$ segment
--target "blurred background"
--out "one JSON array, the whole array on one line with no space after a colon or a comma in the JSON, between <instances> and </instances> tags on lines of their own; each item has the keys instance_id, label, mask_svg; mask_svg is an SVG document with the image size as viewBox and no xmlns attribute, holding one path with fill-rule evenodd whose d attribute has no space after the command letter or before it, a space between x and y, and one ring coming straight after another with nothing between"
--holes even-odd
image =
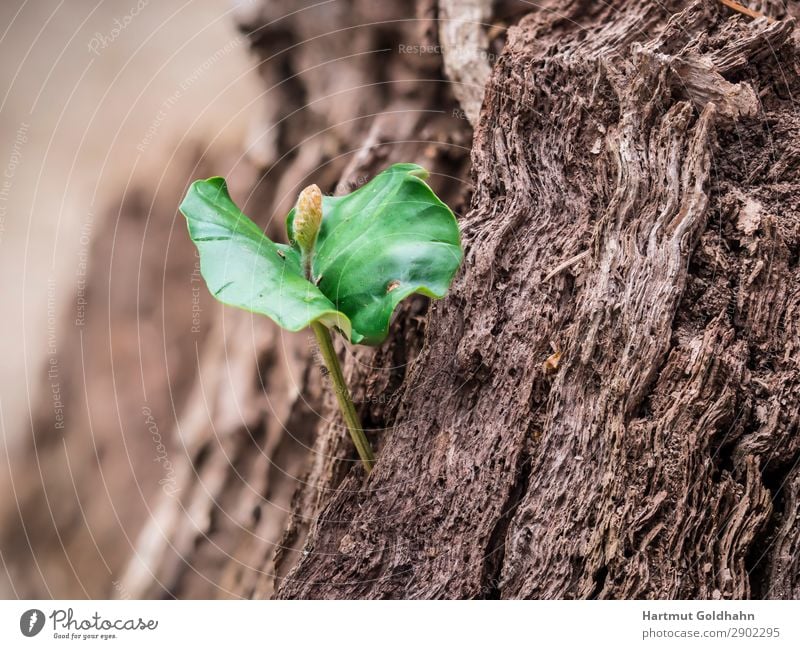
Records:
<instances>
[{"instance_id":1,"label":"blurred background","mask_svg":"<svg viewBox=\"0 0 800 649\"><path fill-rule=\"evenodd\" d=\"M48 323L62 322L93 233L109 215L110 204L125 194L124 187L159 186L181 160L178 153L189 144L219 152L239 149L260 115L261 90L246 38L236 30L232 15L236 7L222 0L197 0L187 3L58 1L38 0L0 4L3 100L0 106L0 137L4 164L0 272L6 334L2 338L2 410L5 443L13 448L29 430L27 419L44 385L36 379L46 356Z\"/></svg>"},{"instance_id":2,"label":"blurred background","mask_svg":"<svg viewBox=\"0 0 800 649\"><path fill-rule=\"evenodd\" d=\"M159 208L161 196L176 197L201 157L226 161L218 171L236 177L247 138L259 125L264 100L248 39L237 29L235 15L246 15L247 6L216 0L165 3L145 0L53 2L46 0L4 2L0 6L3 99L0 105L0 164L3 168L0 195L0 284L3 308L2 358L0 380L0 426L2 433L0 472L4 476L0 510L5 515L34 499L36 510L45 503L36 495L50 479L55 490L63 490L59 468L74 434L79 448L88 448L92 433L91 409L79 414L77 405L90 394L100 429L94 437L101 445L119 437L107 429L114 394L104 397L91 393L94 381L110 388L114 378L108 368L113 352L126 374L131 346L137 344L131 327L107 328L102 337L86 326L87 318L103 319L100 303L89 313L89 292L110 294L104 301L107 321L115 290L130 291L137 287L135 256L170 256L164 242L148 243L146 219L176 216L169 205ZM57 578L67 557L22 559L6 549L44 544L73 511L55 498L53 516L40 512L51 524L5 527L6 571L0 570L0 596L14 596L12 574L23 587L30 582L27 571L36 564L46 576L48 562L57 565L32 594L66 594ZM98 235L116 224L121 227L104 242L123 251L123 259L97 253ZM142 220L139 227L126 228L121 211L136 212ZM137 320L136 310L126 296L119 304L126 312L132 326ZM136 333L152 344L157 338L144 321ZM50 445L58 446L62 461L51 467ZM74 455L78 473L85 472L84 455ZM84 489L100 489L103 482L98 474ZM157 290L159 280L154 276L142 290ZM114 261L125 276L120 283L113 276ZM163 368L172 352L152 347L152 354L164 351ZM25 535L43 535L27 543ZM117 389L129 389L124 379Z\"/></svg>"}]
</instances>

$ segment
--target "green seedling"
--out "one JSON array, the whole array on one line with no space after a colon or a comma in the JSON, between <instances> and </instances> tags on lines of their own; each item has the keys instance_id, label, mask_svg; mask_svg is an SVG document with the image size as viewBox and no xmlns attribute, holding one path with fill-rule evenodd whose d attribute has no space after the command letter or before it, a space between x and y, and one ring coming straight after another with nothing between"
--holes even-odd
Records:
<instances>
[{"instance_id":1,"label":"green seedling","mask_svg":"<svg viewBox=\"0 0 800 649\"><path fill-rule=\"evenodd\" d=\"M425 181L428 172L416 164L394 164L359 189L345 196L324 196L315 184L305 188L285 220L289 245L272 242L231 200L224 179L217 177L193 182L180 208L187 220L189 233L199 252L202 277L215 298L226 304L268 316L284 329L295 332L310 326L315 335L347 427L367 473L375 461L346 384L330 332L337 331L353 344L378 345L387 337L391 316L398 304L414 292L436 298L444 297L463 258L458 226L452 211L437 197Z\"/></svg>"}]
</instances>

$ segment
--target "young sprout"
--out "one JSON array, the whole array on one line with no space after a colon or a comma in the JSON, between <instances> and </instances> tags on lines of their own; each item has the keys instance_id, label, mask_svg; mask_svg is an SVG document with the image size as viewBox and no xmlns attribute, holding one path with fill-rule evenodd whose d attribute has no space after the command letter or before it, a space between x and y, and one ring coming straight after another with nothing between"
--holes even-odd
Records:
<instances>
[{"instance_id":1,"label":"young sprout","mask_svg":"<svg viewBox=\"0 0 800 649\"><path fill-rule=\"evenodd\" d=\"M322 193L317 185L313 184L305 188L299 195L295 208L294 228L295 234L295 240L300 248L303 261L303 269L307 279L313 281L311 265L313 256L313 251L322 221Z\"/></svg>"},{"instance_id":2,"label":"young sprout","mask_svg":"<svg viewBox=\"0 0 800 649\"><path fill-rule=\"evenodd\" d=\"M344 379L330 331L335 330L354 344L377 345L386 339L392 314L401 300L415 292L437 299L445 295L463 257L458 227L454 215L425 182L428 173L417 164L395 164L352 193L340 197L325 196L315 184L305 188L285 220L289 245L274 243L232 203L225 181L218 177L193 182L180 208L186 217L190 235L199 251L202 274L211 293L221 302L267 316L289 332L312 328L332 382L343 417L366 472L371 470L375 460Z\"/></svg>"}]
</instances>

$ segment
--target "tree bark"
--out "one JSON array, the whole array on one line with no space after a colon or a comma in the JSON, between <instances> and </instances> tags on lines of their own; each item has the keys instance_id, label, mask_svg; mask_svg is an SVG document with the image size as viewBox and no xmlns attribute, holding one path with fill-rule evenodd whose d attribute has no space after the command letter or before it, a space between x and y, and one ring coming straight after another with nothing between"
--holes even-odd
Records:
<instances>
[{"instance_id":1,"label":"tree bark","mask_svg":"<svg viewBox=\"0 0 800 649\"><path fill-rule=\"evenodd\" d=\"M796 117L789 98L798 85L793 21L749 20L713 2L657 4L630 2L610 6L576 2L534 12L513 29L489 82L472 152L475 194L462 225L467 253L463 271L448 299L431 307L422 351L407 372L395 411L384 417L380 460L368 482L354 469L314 520L301 560L280 586L280 597L600 597L604 598L787 597L797 594L797 564L788 551L798 534L792 495L798 472L797 390L798 212L785 200L797 187ZM764 127L771 124L769 149L765 152Z\"/></svg>"},{"instance_id":2,"label":"tree bark","mask_svg":"<svg viewBox=\"0 0 800 649\"><path fill-rule=\"evenodd\" d=\"M278 134L244 208L274 236L297 191L312 180L328 191L350 192L392 161L416 161L432 170L434 187L458 214L466 255L449 297L435 303L417 297L402 304L387 342L376 349L336 344L378 463L366 478L314 357L310 334L288 335L264 319L208 305L203 334L166 378L182 386L171 427L171 401L157 389L147 390L162 430L174 428L170 447L176 472L174 489L145 488L146 510L122 519L136 532L110 556L103 551L121 540L123 526L99 515L90 523L74 515L38 527L39 554L83 547L83 561L71 577L64 557L55 559L50 573L62 575L56 595L97 594L138 597L435 598L800 598L800 202L800 122L792 102L800 91L795 3L750 2L765 18L751 19L714 0L643 2L467 3L467 14L457 15L459 3L418 0L413 21L397 6L356 0L319 5L271 1L242 25L262 60L262 73L273 100L265 120ZM32 572L36 555L14 545L42 505L33 481L30 504L5 515L3 556ZM188 252L175 279L164 283L165 303L188 290L193 259ZM59 489L71 479L59 447L51 453L50 489ZM125 466L115 456L82 458L80 468L111 462ZM39 596L49 583L44 576L27 584L26 595ZM152 446L134 452L133 465L152 463ZM480 83L479 60L494 62L484 87ZM95 552L88 535L100 525L105 534ZM455 55L460 33L470 54ZM73 426L64 439L79 440L80 426ZM122 485L108 499L125 499Z\"/></svg>"}]
</instances>

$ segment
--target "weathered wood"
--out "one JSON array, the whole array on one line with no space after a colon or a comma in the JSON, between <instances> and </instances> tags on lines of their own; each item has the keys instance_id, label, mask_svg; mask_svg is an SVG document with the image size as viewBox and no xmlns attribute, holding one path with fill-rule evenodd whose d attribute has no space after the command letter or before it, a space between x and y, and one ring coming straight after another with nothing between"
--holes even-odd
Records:
<instances>
[{"instance_id":1,"label":"weathered wood","mask_svg":"<svg viewBox=\"0 0 800 649\"><path fill-rule=\"evenodd\" d=\"M798 459L797 390L798 211L791 193L799 190L791 94L799 84L792 21L750 21L713 2L655 4L618 1L613 7L575 3L551 13L546 6L515 27L490 80L473 150L475 193L471 211L462 221L468 256L450 298L432 307L423 350L404 380L399 408L387 425L379 462L366 484L354 470L312 526L304 557L278 592L283 597L777 597L797 592L796 482L782 490ZM550 272L588 249L590 253L549 280ZM770 124L771 155L764 152L764 124ZM551 342L563 354L553 370Z\"/></svg>"},{"instance_id":2,"label":"weathered wood","mask_svg":"<svg viewBox=\"0 0 800 649\"><path fill-rule=\"evenodd\" d=\"M452 89L464 112L473 127L477 124L485 87L490 74L488 39L488 22L491 17L492 9L490 0L439 0L439 37L446 76L452 83Z\"/></svg>"}]
</instances>

